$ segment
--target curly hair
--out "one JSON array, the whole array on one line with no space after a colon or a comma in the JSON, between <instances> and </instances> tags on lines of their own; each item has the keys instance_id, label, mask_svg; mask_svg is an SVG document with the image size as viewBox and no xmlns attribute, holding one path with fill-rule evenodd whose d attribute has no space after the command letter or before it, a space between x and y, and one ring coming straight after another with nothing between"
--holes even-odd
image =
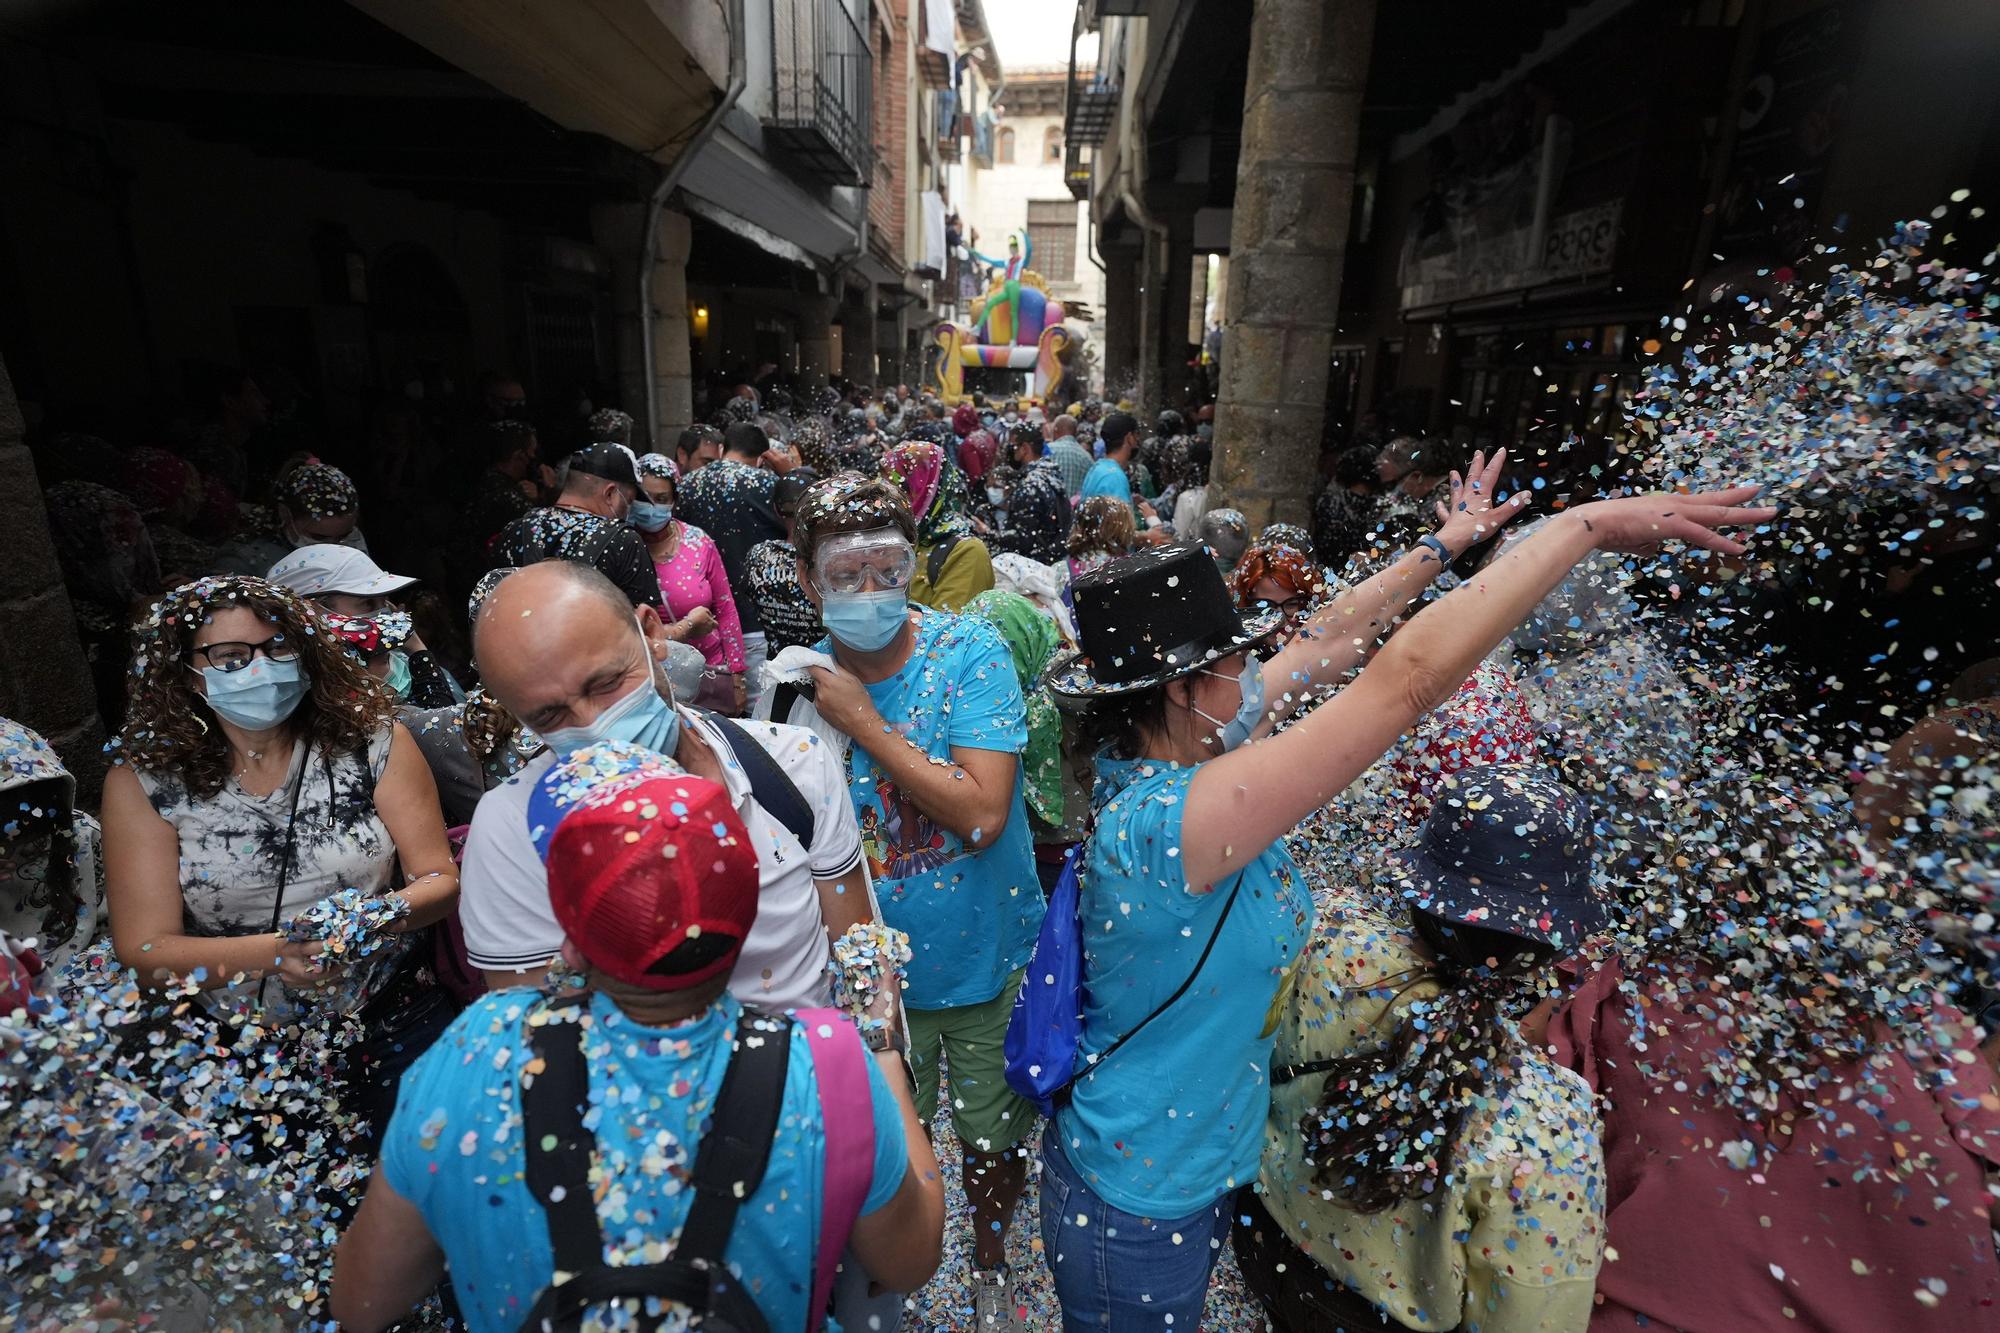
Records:
<instances>
[{"instance_id":1,"label":"curly hair","mask_svg":"<svg viewBox=\"0 0 2000 1333\"><path fill-rule=\"evenodd\" d=\"M1444 920L1420 911L1413 914L1413 926L1436 956L1430 968L1383 981L1396 1027L1386 1046L1336 1060L1324 1079L1319 1099L1299 1121L1316 1183L1362 1214L1378 1213L1402 1201L1429 1193L1450 1181L1456 1147L1472 1108L1487 1098L1525 1052L1501 1021L1531 1006L1542 967L1554 954L1548 947L1500 931ZM1404 990L1428 976L1440 983L1438 994L1397 1010Z\"/></svg>"},{"instance_id":2,"label":"curly hair","mask_svg":"<svg viewBox=\"0 0 2000 1333\"><path fill-rule=\"evenodd\" d=\"M287 722L288 733L331 755L357 752L395 719L396 698L340 646L313 605L287 588L253 576L207 576L176 588L155 604L138 628L126 727L114 744L114 760L151 772L178 776L195 797L211 797L221 789L231 770L229 747L203 696L193 688L190 654L197 631L216 611L238 607L250 610L299 647L309 690Z\"/></svg>"},{"instance_id":3,"label":"curly hair","mask_svg":"<svg viewBox=\"0 0 2000 1333\"><path fill-rule=\"evenodd\" d=\"M1117 557L1130 551L1137 537L1130 504L1112 496L1092 496L1084 500L1078 508L1072 529L1067 541L1067 550L1071 556L1081 556L1097 550Z\"/></svg>"}]
</instances>

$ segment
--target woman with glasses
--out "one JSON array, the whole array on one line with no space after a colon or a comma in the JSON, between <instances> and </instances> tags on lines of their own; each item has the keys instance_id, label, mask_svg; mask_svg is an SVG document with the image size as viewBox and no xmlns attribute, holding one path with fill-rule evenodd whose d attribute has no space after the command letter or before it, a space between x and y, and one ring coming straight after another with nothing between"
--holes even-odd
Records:
<instances>
[{"instance_id":1,"label":"woman with glasses","mask_svg":"<svg viewBox=\"0 0 2000 1333\"><path fill-rule=\"evenodd\" d=\"M1266 663L1253 654L1281 619L1276 609L1239 613L1213 560L1198 547L1175 545L1135 554L1083 577L1072 587L1081 652L1051 664L1046 684L1061 705L1082 711L1087 742L1097 755L1097 819L1081 864L1082 1026L1076 1076L1043 1141L1041 1233L1067 1328L1197 1328L1233 1192L1256 1177L1269 1101L1273 1037L1314 922L1314 905L1283 843L1287 833L1349 785L1459 682L1591 550L1646 551L1669 539L1734 555L1746 549L1713 529L1766 521L1776 510L1747 508L1751 486L1703 494L1635 496L1580 505L1557 516L1443 600L1451 609L1417 617L1375 654L1375 641L1444 565L1520 511L1521 496L1493 505L1498 458L1452 484L1445 524L1381 574L1329 603ZM1373 653L1369 666L1316 709L1274 733L1315 692L1337 684Z\"/></svg>"},{"instance_id":2,"label":"woman with glasses","mask_svg":"<svg viewBox=\"0 0 2000 1333\"><path fill-rule=\"evenodd\" d=\"M429 950L416 932L449 914L459 893L433 779L409 732L394 720L394 696L346 652L298 595L259 578L226 576L200 579L170 592L141 626L126 729L116 742L102 802L107 893L116 956L149 987L192 976L209 992L216 1012L276 1028L326 1008L359 1016L366 1032L350 1074L364 1115L377 1125L393 1107L395 1078L451 1020L451 1008L428 974ZM349 911L372 924L336 956L306 939L301 915L345 890L360 891Z\"/></svg>"},{"instance_id":3,"label":"woman with glasses","mask_svg":"<svg viewBox=\"0 0 2000 1333\"><path fill-rule=\"evenodd\" d=\"M1273 650L1287 644L1328 593L1328 585L1323 571L1298 550L1287 546L1263 544L1250 549L1230 577L1230 586L1238 608L1248 613L1263 609L1275 609L1282 614L1270 641Z\"/></svg>"}]
</instances>

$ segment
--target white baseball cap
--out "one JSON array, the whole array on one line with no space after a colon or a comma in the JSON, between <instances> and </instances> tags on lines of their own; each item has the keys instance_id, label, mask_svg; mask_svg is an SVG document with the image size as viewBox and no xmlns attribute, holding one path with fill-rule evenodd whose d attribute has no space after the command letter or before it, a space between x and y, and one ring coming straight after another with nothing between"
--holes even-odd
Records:
<instances>
[{"instance_id":1,"label":"white baseball cap","mask_svg":"<svg viewBox=\"0 0 2000 1333\"><path fill-rule=\"evenodd\" d=\"M415 577L390 574L381 569L366 552L341 544L312 544L298 548L273 565L267 573L267 578L307 597L330 593L364 596L384 595L419 582Z\"/></svg>"}]
</instances>

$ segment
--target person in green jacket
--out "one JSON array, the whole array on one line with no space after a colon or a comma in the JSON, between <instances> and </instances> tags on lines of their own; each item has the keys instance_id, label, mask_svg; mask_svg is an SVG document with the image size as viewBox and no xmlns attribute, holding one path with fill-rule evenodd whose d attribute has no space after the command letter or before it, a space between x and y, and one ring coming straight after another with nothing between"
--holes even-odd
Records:
<instances>
[{"instance_id":1,"label":"person in green jacket","mask_svg":"<svg viewBox=\"0 0 2000 1333\"><path fill-rule=\"evenodd\" d=\"M967 494L964 474L948 462L940 445L927 441L906 441L889 450L881 465L882 478L904 491L917 518L917 565L910 592L911 601L937 609L959 612L976 596L995 587L991 556L986 544L974 534L967 511Z\"/></svg>"}]
</instances>

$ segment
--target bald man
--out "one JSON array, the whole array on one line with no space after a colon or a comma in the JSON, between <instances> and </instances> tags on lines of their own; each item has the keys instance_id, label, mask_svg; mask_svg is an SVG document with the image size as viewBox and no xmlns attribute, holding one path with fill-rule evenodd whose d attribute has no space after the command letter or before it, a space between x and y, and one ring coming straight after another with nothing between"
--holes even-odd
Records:
<instances>
[{"instance_id":1,"label":"bald man","mask_svg":"<svg viewBox=\"0 0 2000 1333\"><path fill-rule=\"evenodd\" d=\"M588 745L619 739L654 749L690 773L724 785L753 838L760 868L760 911L731 978L730 989L744 1003L779 1011L827 1004L830 996L826 972L831 940L872 915L858 828L840 757L807 729L756 722L734 722L676 704L662 666L670 641L656 608L633 605L602 573L575 562L550 560L510 574L486 599L475 625L476 651L488 692L551 747L508 781L484 795L475 812L464 854L460 914L469 958L493 988L539 984L565 937L549 905L546 871L531 840L528 800L549 767Z\"/></svg>"}]
</instances>

